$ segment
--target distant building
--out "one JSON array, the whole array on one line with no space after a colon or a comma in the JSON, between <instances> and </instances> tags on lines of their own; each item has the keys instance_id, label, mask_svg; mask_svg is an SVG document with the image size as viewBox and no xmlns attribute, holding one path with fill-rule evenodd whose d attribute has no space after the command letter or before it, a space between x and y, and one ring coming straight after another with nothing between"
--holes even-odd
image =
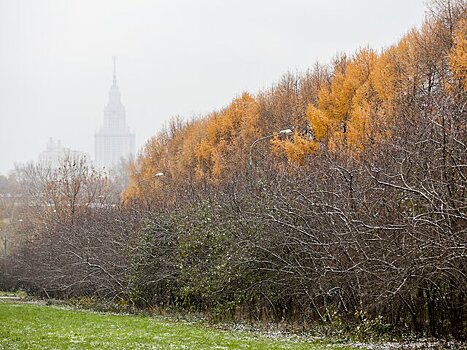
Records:
<instances>
[{"instance_id":1,"label":"distant building","mask_svg":"<svg viewBox=\"0 0 467 350\"><path fill-rule=\"evenodd\" d=\"M109 96L109 100L104 110L104 124L95 135L95 166L110 168L116 166L122 158L126 159L133 156L135 152L135 137L126 124L126 116L125 109L121 101L119 90L117 86L115 56L113 59L113 83L110 89Z\"/></svg>"},{"instance_id":2,"label":"distant building","mask_svg":"<svg viewBox=\"0 0 467 350\"><path fill-rule=\"evenodd\" d=\"M86 154L82 152L71 149L63 146L60 140L55 141L50 137L45 150L39 153L39 163L45 166L49 166L53 168L58 168L65 159L76 159L84 157L88 158Z\"/></svg>"}]
</instances>

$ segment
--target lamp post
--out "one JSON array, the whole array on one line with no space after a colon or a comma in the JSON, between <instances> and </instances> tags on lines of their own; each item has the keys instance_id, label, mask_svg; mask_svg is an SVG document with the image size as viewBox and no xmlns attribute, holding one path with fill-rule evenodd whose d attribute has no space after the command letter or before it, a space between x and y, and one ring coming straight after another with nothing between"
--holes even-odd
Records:
<instances>
[{"instance_id":1,"label":"lamp post","mask_svg":"<svg viewBox=\"0 0 467 350\"><path fill-rule=\"evenodd\" d=\"M165 174L163 172L159 172L155 174L154 175L154 182L155 190L158 186L157 185L158 183L163 185L165 181L164 181L163 177L165 177Z\"/></svg>"},{"instance_id":2,"label":"lamp post","mask_svg":"<svg viewBox=\"0 0 467 350\"><path fill-rule=\"evenodd\" d=\"M254 141L253 142L250 147L249 156L249 164L251 170L253 167L252 151L255 145L259 142L266 139L272 138L276 134L271 134L259 138ZM279 130L278 135L287 135L293 132L292 129L288 129Z\"/></svg>"}]
</instances>

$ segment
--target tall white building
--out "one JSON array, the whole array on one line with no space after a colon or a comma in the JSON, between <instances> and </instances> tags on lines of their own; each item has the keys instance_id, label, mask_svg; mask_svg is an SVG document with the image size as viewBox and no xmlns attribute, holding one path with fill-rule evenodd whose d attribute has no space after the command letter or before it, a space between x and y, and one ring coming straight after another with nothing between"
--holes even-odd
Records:
<instances>
[{"instance_id":1,"label":"tall white building","mask_svg":"<svg viewBox=\"0 0 467 350\"><path fill-rule=\"evenodd\" d=\"M61 166L63 161L67 159L70 160L74 160L82 158L90 158L84 153L79 151L73 150L62 145L60 140L55 141L50 137L45 150L39 153L39 164L53 168L57 168Z\"/></svg>"},{"instance_id":2,"label":"tall white building","mask_svg":"<svg viewBox=\"0 0 467 350\"><path fill-rule=\"evenodd\" d=\"M116 58L113 56L113 83L110 89L108 102L104 110L104 124L95 135L95 166L110 168L117 165L122 158L126 159L135 155L135 137L126 124L126 116L125 109L121 101L120 93L117 85L116 72Z\"/></svg>"}]
</instances>

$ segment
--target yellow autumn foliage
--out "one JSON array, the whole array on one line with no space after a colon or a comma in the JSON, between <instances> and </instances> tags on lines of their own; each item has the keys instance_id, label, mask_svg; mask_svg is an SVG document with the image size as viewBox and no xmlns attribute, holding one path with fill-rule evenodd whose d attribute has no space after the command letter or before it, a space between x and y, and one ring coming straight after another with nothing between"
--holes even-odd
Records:
<instances>
[{"instance_id":1,"label":"yellow autumn foliage","mask_svg":"<svg viewBox=\"0 0 467 350\"><path fill-rule=\"evenodd\" d=\"M392 127L402 111L416 110L416 103L426 103L438 89L444 89L443 93L454 93L459 97L459 90L467 90L467 20L460 15L460 20L452 18L429 18L420 29L412 29L396 44L378 52L368 48L360 49L350 56L342 55L335 59L331 67L317 66L314 70L303 75L286 74L276 87L253 96L245 92L223 109L188 123L175 122L169 132L161 133L150 140L130 168L130 184L125 195L126 199L155 197L165 182L155 180L156 173L163 172L169 178L171 186L213 183L228 183L236 173L245 169L248 165L250 147L255 140L278 132L285 127L295 129L293 136L275 135L269 145L275 155L287 158L290 163L301 165L321 149L327 149L357 159L367 150L392 136Z\"/></svg>"},{"instance_id":2,"label":"yellow autumn foliage","mask_svg":"<svg viewBox=\"0 0 467 350\"><path fill-rule=\"evenodd\" d=\"M463 83L464 91L467 91L467 19L463 18L460 22L458 27L455 32L454 37L454 45L449 55L450 65L453 75Z\"/></svg>"},{"instance_id":3,"label":"yellow autumn foliage","mask_svg":"<svg viewBox=\"0 0 467 350\"><path fill-rule=\"evenodd\" d=\"M277 155L285 155L288 161L297 165L303 165L307 157L313 154L318 150L318 145L316 141L310 140L305 136L300 134L295 130L293 137L282 140L276 136L271 142L273 148L273 152Z\"/></svg>"}]
</instances>

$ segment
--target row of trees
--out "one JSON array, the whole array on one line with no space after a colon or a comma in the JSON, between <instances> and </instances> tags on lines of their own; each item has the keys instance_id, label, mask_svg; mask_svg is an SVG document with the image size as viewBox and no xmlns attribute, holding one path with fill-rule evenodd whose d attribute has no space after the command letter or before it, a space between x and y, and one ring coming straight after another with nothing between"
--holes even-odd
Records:
<instances>
[{"instance_id":1,"label":"row of trees","mask_svg":"<svg viewBox=\"0 0 467 350\"><path fill-rule=\"evenodd\" d=\"M189 122L174 118L166 129L151 139L131 167L130 184L118 203L111 178L88 167L85 161L69 160L56 170L32 166L24 168L16 175L23 191L22 205L14 207L23 220L7 227L14 238L4 265L8 283L19 284L51 296L88 295L126 300L139 307L155 306L188 308L222 316L302 323L323 322L366 325L375 330L399 329L437 336L451 335L462 339L467 333L467 216L466 39L465 1L434 1L426 22L420 30L412 30L397 44L381 52L364 49L349 57L340 56L328 67L317 65L304 75L287 74L277 86L254 96L244 93L223 110ZM287 135L276 133L285 127L294 131Z\"/></svg>"}]
</instances>

